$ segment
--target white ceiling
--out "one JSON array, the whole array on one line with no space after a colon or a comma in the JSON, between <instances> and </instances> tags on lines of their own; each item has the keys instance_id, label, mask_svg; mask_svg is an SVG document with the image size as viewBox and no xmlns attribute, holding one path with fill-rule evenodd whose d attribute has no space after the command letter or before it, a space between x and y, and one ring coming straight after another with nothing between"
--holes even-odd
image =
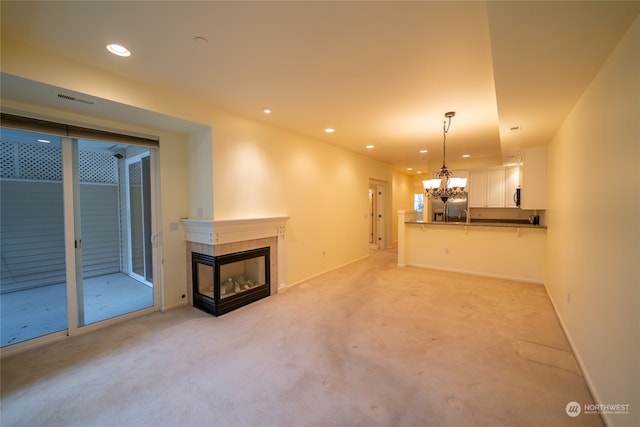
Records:
<instances>
[{"instance_id":1,"label":"white ceiling","mask_svg":"<svg viewBox=\"0 0 640 427\"><path fill-rule=\"evenodd\" d=\"M520 147L546 145L640 10L640 1L498 2L391 1L385 2L237 1L52 2L2 1L2 36L126 77L177 89L234 112L394 164L399 171L412 166L416 172L430 162L441 162L443 116L446 111L456 111L447 140L447 159L455 159L467 153L476 159L493 158L508 162ZM109 54L104 46L112 41L126 46L134 53L126 60ZM11 92L3 82L3 97L20 96ZM194 37L205 37L209 43L195 43ZM261 110L268 105L273 111L268 117ZM336 133L324 134L325 127L335 127ZM368 144L376 145L371 151L364 148Z\"/></svg>"}]
</instances>

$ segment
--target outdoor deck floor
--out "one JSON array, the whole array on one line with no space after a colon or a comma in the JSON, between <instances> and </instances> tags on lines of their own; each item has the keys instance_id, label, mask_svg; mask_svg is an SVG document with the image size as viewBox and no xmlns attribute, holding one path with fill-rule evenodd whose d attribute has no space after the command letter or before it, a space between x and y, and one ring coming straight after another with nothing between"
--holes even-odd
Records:
<instances>
[{"instance_id":1,"label":"outdoor deck floor","mask_svg":"<svg viewBox=\"0 0 640 427\"><path fill-rule=\"evenodd\" d=\"M67 329L66 284L57 284L13 292L0 295L1 315L0 329L1 333L1 346L6 346ZM85 324L89 324L153 306L153 289L123 273L116 273L83 280L84 288L84 302Z\"/></svg>"}]
</instances>

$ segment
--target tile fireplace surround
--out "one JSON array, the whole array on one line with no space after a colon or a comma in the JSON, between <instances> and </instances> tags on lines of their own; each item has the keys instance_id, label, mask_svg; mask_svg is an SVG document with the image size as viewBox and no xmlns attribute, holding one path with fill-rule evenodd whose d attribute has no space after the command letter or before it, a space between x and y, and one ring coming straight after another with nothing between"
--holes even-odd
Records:
<instances>
[{"instance_id":1,"label":"tile fireplace surround","mask_svg":"<svg viewBox=\"0 0 640 427\"><path fill-rule=\"evenodd\" d=\"M193 252L214 256L224 255L254 249L270 247L270 294L276 294L280 288L286 287L285 252L285 227L288 217L271 217L267 218L227 220L181 219L185 229L187 260L188 301L193 306L193 285L191 259Z\"/></svg>"}]
</instances>

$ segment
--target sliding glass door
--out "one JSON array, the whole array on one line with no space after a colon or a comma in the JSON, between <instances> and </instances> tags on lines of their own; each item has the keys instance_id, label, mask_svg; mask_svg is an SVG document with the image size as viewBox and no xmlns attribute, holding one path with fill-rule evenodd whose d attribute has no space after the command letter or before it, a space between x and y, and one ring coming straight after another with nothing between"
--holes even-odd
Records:
<instances>
[{"instance_id":1,"label":"sliding glass door","mask_svg":"<svg viewBox=\"0 0 640 427\"><path fill-rule=\"evenodd\" d=\"M154 307L155 296L153 282L154 261L152 239L154 229L153 200L154 187L152 166L155 156L155 149L143 147L43 135L2 129L2 206L0 248L2 257L1 316L2 347L63 330L71 335L85 326L129 313Z\"/></svg>"}]
</instances>

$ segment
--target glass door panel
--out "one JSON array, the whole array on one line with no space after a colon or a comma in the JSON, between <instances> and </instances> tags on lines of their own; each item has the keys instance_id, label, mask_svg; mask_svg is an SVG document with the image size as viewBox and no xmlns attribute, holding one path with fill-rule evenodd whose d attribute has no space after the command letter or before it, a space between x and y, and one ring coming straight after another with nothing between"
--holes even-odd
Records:
<instances>
[{"instance_id":1,"label":"glass door panel","mask_svg":"<svg viewBox=\"0 0 640 427\"><path fill-rule=\"evenodd\" d=\"M145 192L144 169L141 154L149 158L149 150L125 145L114 145L95 141L79 140L79 185L82 240L82 298L78 298L78 313L84 313L84 320L79 327L154 306L154 293L145 261L146 241L151 242L151 218L148 219L148 232L145 226L146 221L144 199ZM152 263L148 269L152 272Z\"/></svg>"},{"instance_id":2,"label":"glass door panel","mask_svg":"<svg viewBox=\"0 0 640 427\"><path fill-rule=\"evenodd\" d=\"M0 132L1 140L0 201L0 253L1 257L0 304L0 318L1 346L3 347L68 329L67 292L65 258L63 185L62 180L63 162L60 138L46 135L2 128Z\"/></svg>"}]
</instances>

